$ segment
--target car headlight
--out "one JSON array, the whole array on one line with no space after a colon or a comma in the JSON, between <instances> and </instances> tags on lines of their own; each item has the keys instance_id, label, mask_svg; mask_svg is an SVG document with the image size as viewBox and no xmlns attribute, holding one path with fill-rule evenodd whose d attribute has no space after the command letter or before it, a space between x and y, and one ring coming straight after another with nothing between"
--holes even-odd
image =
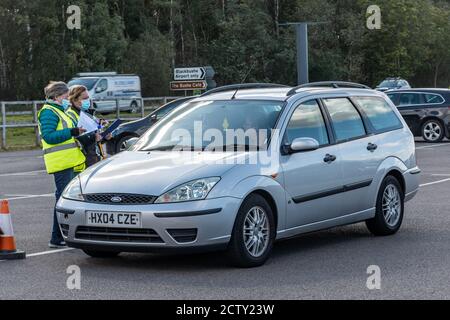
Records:
<instances>
[{"instance_id":1,"label":"car headlight","mask_svg":"<svg viewBox=\"0 0 450 320\"><path fill-rule=\"evenodd\" d=\"M71 181L63 192L62 197L66 199L80 201L84 201L84 198L82 194L80 179L77 177Z\"/></svg>"},{"instance_id":2,"label":"car headlight","mask_svg":"<svg viewBox=\"0 0 450 320\"><path fill-rule=\"evenodd\" d=\"M154 203L166 203L183 202L201 200L205 199L216 184L220 181L220 177L210 177L212 178L207 178L195 180L184 184L175 188L159 197Z\"/></svg>"}]
</instances>

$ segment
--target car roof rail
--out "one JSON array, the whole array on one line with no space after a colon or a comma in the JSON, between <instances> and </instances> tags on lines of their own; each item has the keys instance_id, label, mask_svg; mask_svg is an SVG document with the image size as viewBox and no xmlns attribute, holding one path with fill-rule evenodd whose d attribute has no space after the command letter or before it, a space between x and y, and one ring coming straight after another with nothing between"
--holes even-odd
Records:
<instances>
[{"instance_id":1,"label":"car roof rail","mask_svg":"<svg viewBox=\"0 0 450 320\"><path fill-rule=\"evenodd\" d=\"M357 83L341 81L325 81L321 82L316 82L300 85L296 87L295 87L287 93L287 96L290 96L296 93L298 89L305 88L323 87L340 88L350 88L367 89L371 89L371 88L365 85Z\"/></svg>"},{"instance_id":2,"label":"car roof rail","mask_svg":"<svg viewBox=\"0 0 450 320\"><path fill-rule=\"evenodd\" d=\"M242 84L238 84L228 85L212 89L206 92L202 95L200 96L202 97L217 93L229 91L234 91L244 89L252 89L273 88L288 88L289 86L279 84L265 83L246 83Z\"/></svg>"}]
</instances>

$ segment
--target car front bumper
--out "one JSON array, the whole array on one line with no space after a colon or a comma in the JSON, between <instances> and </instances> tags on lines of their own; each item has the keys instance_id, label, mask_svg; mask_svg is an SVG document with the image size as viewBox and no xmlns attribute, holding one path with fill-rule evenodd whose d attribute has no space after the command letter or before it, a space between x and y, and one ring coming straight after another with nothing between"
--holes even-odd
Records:
<instances>
[{"instance_id":1,"label":"car front bumper","mask_svg":"<svg viewBox=\"0 0 450 320\"><path fill-rule=\"evenodd\" d=\"M241 204L241 199L230 197L182 203L168 204L134 205L108 205L74 201L61 198L57 205L57 217L65 240L70 247L103 251L138 252L161 252L170 251L186 252L225 248L230 240L236 216ZM115 213L116 212L133 213L141 213L142 226L138 228L104 227L88 226L86 217L88 211ZM190 237L176 237L186 231L189 233ZM146 238L151 231L151 242Z\"/></svg>"}]
</instances>

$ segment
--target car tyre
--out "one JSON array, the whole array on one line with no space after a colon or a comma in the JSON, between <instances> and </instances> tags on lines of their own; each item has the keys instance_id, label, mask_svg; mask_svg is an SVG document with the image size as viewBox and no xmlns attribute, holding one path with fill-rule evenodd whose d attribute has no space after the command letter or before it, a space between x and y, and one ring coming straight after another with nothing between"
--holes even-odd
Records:
<instances>
[{"instance_id":1,"label":"car tyre","mask_svg":"<svg viewBox=\"0 0 450 320\"><path fill-rule=\"evenodd\" d=\"M382 183L377 197L375 217L366 221L366 226L373 235L378 236L387 236L397 233L401 226L403 220L404 208L404 193L398 180L392 176L387 176Z\"/></svg>"},{"instance_id":2,"label":"car tyre","mask_svg":"<svg viewBox=\"0 0 450 320\"><path fill-rule=\"evenodd\" d=\"M113 258L117 257L120 253L121 252L110 251L106 251L88 250L83 250L84 253L91 257L96 258Z\"/></svg>"},{"instance_id":3,"label":"car tyre","mask_svg":"<svg viewBox=\"0 0 450 320\"><path fill-rule=\"evenodd\" d=\"M119 139L115 146L115 150L116 154L122 152L126 150L126 142L131 139L135 137L131 135L126 135Z\"/></svg>"},{"instance_id":4,"label":"car tyre","mask_svg":"<svg viewBox=\"0 0 450 320\"><path fill-rule=\"evenodd\" d=\"M433 119L426 121L422 126L422 135L423 139L427 142L431 142L433 143L442 141L444 137L444 127L440 121L435 119Z\"/></svg>"},{"instance_id":5,"label":"car tyre","mask_svg":"<svg viewBox=\"0 0 450 320\"><path fill-rule=\"evenodd\" d=\"M275 226L275 222L272 210L270 206L262 196L257 194L253 194L246 198L238 212L228 250L228 254L233 265L237 267L248 268L257 267L263 265L269 257L272 250L276 231Z\"/></svg>"}]
</instances>

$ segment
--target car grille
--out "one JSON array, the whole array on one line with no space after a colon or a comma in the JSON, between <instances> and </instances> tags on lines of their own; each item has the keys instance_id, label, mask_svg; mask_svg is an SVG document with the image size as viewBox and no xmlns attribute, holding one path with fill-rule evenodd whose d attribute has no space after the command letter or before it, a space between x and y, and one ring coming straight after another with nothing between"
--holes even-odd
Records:
<instances>
[{"instance_id":1,"label":"car grille","mask_svg":"<svg viewBox=\"0 0 450 320\"><path fill-rule=\"evenodd\" d=\"M86 201L92 203L106 204L115 205L132 205L149 204L153 204L158 197L147 195L125 194L86 194L84 196Z\"/></svg>"},{"instance_id":2,"label":"car grille","mask_svg":"<svg viewBox=\"0 0 450 320\"><path fill-rule=\"evenodd\" d=\"M157 233L157 232L151 229L136 229L118 228L96 227L86 227L82 226L77 228L75 238L82 240L107 241L115 242L138 243L165 243L161 238Z\"/></svg>"},{"instance_id":3,"label":"car grille","mask_svg":"<svg viewBox=\"0 0 450 320\"><path fill-rule=\"evenodd\" d=\"M179 243L186 243L193 242L197 239L197 235L198 231L197 229L168 229L167 232L171 235L173 239Z\"/></svg>"}]
</instances>

